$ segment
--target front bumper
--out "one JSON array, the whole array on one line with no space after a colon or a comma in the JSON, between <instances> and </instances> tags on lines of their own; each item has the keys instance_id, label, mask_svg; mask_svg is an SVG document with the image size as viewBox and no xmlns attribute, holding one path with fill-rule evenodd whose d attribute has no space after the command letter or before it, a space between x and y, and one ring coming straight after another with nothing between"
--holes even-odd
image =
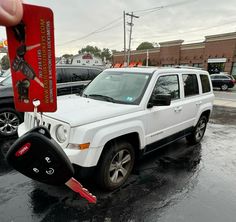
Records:
<instances>
[{"instance_id":1,"label":"front bumper","mask_svg":"<svg viewBox=\"0 0 236 222\"><path fill-rule=\"evenodd\" d=\"M100 156L102 152L103 147L89 147L88 149L82 150L76 149L62 148L64 152L65 152L72 164L78 165L78 166L87 168L88 167L95 167L97 164L99 160ZM28 131L26 128L24 123L22 123L18 128L18 135L19 137L26 133Z\"/></svg>"}]
</instances>

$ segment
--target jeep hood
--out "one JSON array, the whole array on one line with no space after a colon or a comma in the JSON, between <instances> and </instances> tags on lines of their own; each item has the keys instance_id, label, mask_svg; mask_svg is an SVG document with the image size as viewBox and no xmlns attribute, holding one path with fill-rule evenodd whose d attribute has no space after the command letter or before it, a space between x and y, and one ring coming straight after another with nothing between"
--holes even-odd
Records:
<instances>
[{"instance_id":1,"label":"jeep hood","mask_svg":"<svg viewBox=\"0 0 236 222\"><path fill-rule=\"evenodd\" d=\"M56 112L52 113L44 113L45 116L53 118L60 121L66 122L71 125L71 127L87 124L98 121L130 113L141 110L140 106L134 105L120 104L88 98L81 97L76 95L69 95L65 96L58 97L58 107Z\"/></svg>"}]
</instances>

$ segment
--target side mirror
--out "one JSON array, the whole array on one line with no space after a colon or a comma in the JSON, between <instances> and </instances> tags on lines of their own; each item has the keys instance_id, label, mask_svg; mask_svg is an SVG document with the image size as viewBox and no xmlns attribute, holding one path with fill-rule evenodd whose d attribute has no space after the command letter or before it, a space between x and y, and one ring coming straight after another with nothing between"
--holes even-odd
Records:
<instances>
[{"instance_id":1,"label":"side mirror","mask_svg":"<svg viewBox=\"0 0 236 222\"><path fill-rule=\"evenodd\" d=\"M148 108L152 108L154 106L169 106L171 103L171 95L169 94L155 94L157 95L152 95L152 96L148 104Z\"/></svg>"}]
</instances>

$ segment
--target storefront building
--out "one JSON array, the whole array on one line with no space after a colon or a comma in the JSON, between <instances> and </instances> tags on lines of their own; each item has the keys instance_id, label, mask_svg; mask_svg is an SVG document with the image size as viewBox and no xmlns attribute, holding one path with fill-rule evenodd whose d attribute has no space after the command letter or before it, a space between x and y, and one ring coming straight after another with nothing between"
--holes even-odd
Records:
<instances>
[{"instance_id":1,"label":"storefront building","mask_svg":"<svg viewBox=\"0 0 236 222\"><path fill-rule=\"evenodd\" d=\"M209 71L210 74L214 73L225 72L231 74L236 75L236 32L228 33L216 35L206 36L204 42L188 44L184 44L184 40L179 40L164 42L159 43L160 46L152 49L146 50L137 50L131 51L130 64L138 64L142 63L144 66L148 57L148 64L151 66L175 66L179 65L184 66L190 66L202 68ZM113 56L113 65L120 64L124 64L124 52L116 52Z\"/></svg>"}]
</instances>

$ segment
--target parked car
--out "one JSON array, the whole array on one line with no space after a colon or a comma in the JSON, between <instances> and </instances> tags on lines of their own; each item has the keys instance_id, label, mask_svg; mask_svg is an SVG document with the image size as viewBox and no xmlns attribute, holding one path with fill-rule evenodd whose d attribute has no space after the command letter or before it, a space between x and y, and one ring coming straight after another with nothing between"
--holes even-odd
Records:
<instances>
[{"instance_id":1,"label":"parked car","mask_svg":"<svg viewBox=\"0 0 236 222\"><path fill-rule=\"evenodd\" d=\"M1 82L5 79L10 75L11 75L10 69L6 70L8 71L2 72L2 74L0 76L0 82Z\"/></svg>"},{"instance_id":2,"label":"parked car","mask_svg":"<svg viewBox=\"0 0 236 222\"><path fill-rule=\"evenodd\" d=\"M235 81L234 77L230 75L226 74L213 74L209 77L211 77L211 79L213 87L218 88L219 88L224 91L227 91L229 87L230 88L233 88L236 82Z\"/></svg>"},{"instance_id":3,"label":"parked car","mask_svg":"<svg viewBox=\"0 0 236 222\"><path fill-rule=\"evenodd\" d=\"M236 81L233 75L227 75L232 81L233 79L233 81L235 85Z\"/></svg>"},{"instance_id":4,"label":"parked car","mask_svg":"<svg viewBox=\"0 0 236 222\"><path fill-rule=\"evenodd\" d=\"M84 89L86 85L100 73L105 68L99 67L91 67L79 66L65 65L61 65L56 67L57 77L57 95L59 96L68 94L79 93ZM8 75L8 77L0 83L0 137L7 136L12 136L16 134L18 125L23 121L24 117L23 113L18 112L15 108L14 103L14 99L12 85L11 75Z\"/></svg>"},{"instance_id":5,"label":"parked car","mask_svg":"<svg viewBox=\"0 0 236 222\"><path fill-rule=\"evenodd\" d=\"M191 143L199 143L203 137L212 110L214 97L210 78L208 72L196 69L178 68L118 68L105 70L88 85L81 96L77 95L62 96L58 100L58 110L54 113L44 113L42 119L41 124L48 128L52 136L65 152L78 171L78 175L83 176L88 175L96 177L98 184L103 188L109 190L113 190L125 183L134 166L135 161L141 156L149 153L166 145L178 139L186 137L187 141ZM23 134L34 127L33 113L25 113L25 122L20 125L18 131L20 137ZM32 165L32 169L37 166Z\"/></svg>"}]
</instances>

